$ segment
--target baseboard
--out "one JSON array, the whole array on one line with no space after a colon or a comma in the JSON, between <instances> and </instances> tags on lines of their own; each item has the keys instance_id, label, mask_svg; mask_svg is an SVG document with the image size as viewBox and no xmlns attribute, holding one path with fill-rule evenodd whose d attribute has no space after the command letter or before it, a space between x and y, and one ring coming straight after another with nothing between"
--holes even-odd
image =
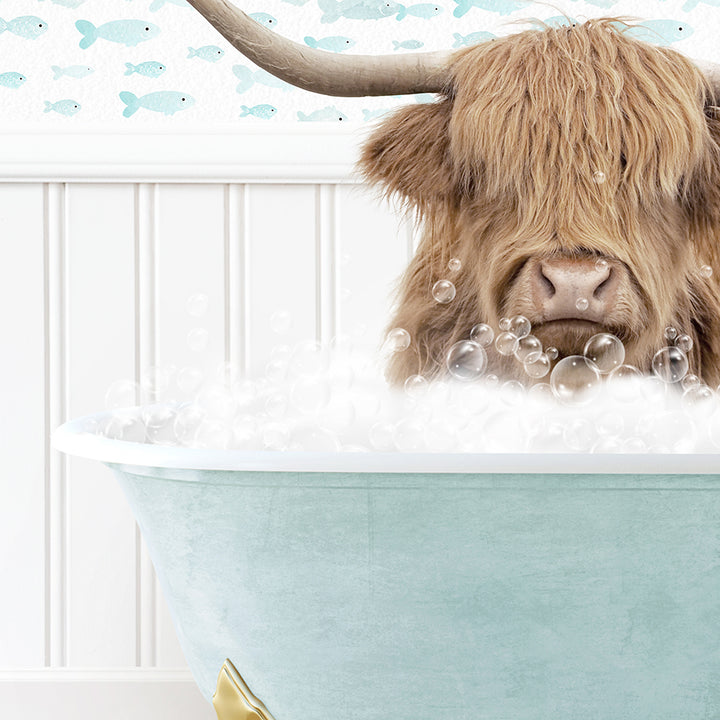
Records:
<instances>
[{"instance_id":1,"label":"baseboard","mask_svg":"<svg viewBox=\"0 0 720 720\"><path fill-rule=\"evenodd\" d=\"M44 669L20 672L0 670L0 717L4 720L115 720L215 720L216 716L212 706L201 695L189 672L146 669L116 671L112 670L87 670Z\"/></svg>"}]
</instances>

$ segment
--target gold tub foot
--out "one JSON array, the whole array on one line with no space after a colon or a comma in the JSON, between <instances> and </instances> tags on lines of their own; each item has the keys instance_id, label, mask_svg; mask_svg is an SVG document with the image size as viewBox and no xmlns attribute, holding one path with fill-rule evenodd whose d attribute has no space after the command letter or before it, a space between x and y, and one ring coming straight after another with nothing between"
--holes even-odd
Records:
<instances>
[{"instance_id":1,"label":"gold tub foot","mask_svg":"<svg viewBox=\"0 0 720 720\"><path fill-rule=\"evenodd\" d=\"M216 689L213 699L213 704L219 720L275 720L262 702L254 696L230 660L227 658L220 672Z\"/></svg>"}]
</instances>

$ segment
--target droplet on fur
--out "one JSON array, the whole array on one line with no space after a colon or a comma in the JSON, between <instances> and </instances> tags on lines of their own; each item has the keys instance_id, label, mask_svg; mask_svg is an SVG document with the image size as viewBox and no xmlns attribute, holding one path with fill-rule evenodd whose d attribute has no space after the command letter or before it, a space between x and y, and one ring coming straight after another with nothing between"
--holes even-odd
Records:
<instances>
[{"instance_id":1,"label":"droplet on fur","mask_svg":"<svg viewBox=\"0 0 720 720\"><path fill-rule=\"evenodd\" d=\"M550 360L555 360L559 356L559 352L557 348L553 346L549 346L545 351L546 356L547 355Z\"/></svg>"},{"instance_id":2,"label":"droplet on fur","mask_svg":"<svg viewBox=\"0 0 720 720\"><path fill-rule=\"evenodd\" d=\"M508 356L514 354L518 346L518 338L510 332L505 331L498 335L495 340L495 346L498 352L502 355Z\"/></svg>"},{"instance_id":3,"label":"droplet on fur","mask_svg":"<svg viewBox=\"0 0 720 720\"><path fill-rule=\"evenodd\" d=\"M439 280L434 285L432 289L432 295L437 302L441 304L449 304L455 297L456 293L456 289L453 283L448 280Z\"/></svg>"},{"instance_id":4,"label":"droplet on fur","mask_svg":"<svg viewBox=\"0 0 720 720\"><path fill-rule=\"evenodd\" d=\"M458 272L462 267L462 261L458 258L451 258L448 264L448 268L450 272Z\"/></svg>"},{"instance_id":5,"label":"droplet on fur","mask_svg":"<svg viewBox=\"0 0 720 720\"><path fill-rule=\"evenodd\" d=\"M387 334L383 348L386 353L394 353L403 351L407 349L411 342L411 337L409 332L403 328L392 328Z\"/></svg>"},{"instance_id":6,"label":"droplet on fur","mask_svg":"<svg viewBox=\"0 0 720 720\"><path fill-rule=\"evenodd\" d=\"M692 350L694 344L692 339L688 334L684 334L677 337L675 341L675 346L681 349L683 352L688 353Z\"/></svg>"},{"instance_id":7,"label":"droplet on fur","mask_svg":"<svg viewBox=\"0 0 720 720\"><path fill-rule=\"evenodd\" d=\"M600 374L595 366L583 356L574 355L566 357L557 363L551 374L550 383L556 398L565 403L575 405L586 405L596 398L602 387Z\"/></svg>"},{"instance_id":8,"label":"droplet on fur","mask_svg":"<svg viewBox=\"0 0 720 720\"><path fill-rule=\"evenodd\" d=\"M688 359L683 350L675 346L669 346L663 348L656 353L652 361L652 368L655 376L664 382L670 384L680 381L686 375L688 368Z\"/></svg>"},{"instance_id":9,"label":"droplet on fur","mask_svg":"<svg viewBox=\"0 0 720 720\"><path fill-rule=\"evenodd\" d=\"M708 278L712 276L713 272L713 270L711 266L706 264L707 265L702 265L699 270L700 275L703 277Z\"/></svg>"},{"instance_id":10,"label":"droplet on fur","mask_svg":"<svg viewBox=\"0 0 720 720\"><path fill-rule=\"evenodd\" d=\"M606 176L604 172L600 171L597 171L593 173L593 181L597 184L601 184L605 182L606 178Z\"/></svg>"},{"instance_id":11,"label":"droplet on fur","mask_svg":"<svg viewBox=\"0 0 720 720\"><path fill-rule=\"evenodd\" d=\"M589 339L584 348L583 355L597 366L598 370L601 374L608 374L623 364L625 356L625 349L621 341L614 335L607 333L599 333Z\"/></svg>"},{"instance_id":12,"label":"droplet on fur","mask_svg":"<svg viewBox=\"0 0 720 720\"><path fill-rule=\"evenodd\" d=\"M479 323L472 328L470 334L470 339L483 347L487 347L492 344L494 337L494 332L491 326L484 323Z\"/></svg>"},{"instance_id":13,"label":"droplet on fur","mask_svg":"<svg viewBox=\"0 0 720 720\"><path fill-rule=\"evenodd\" d=\"M453 377L462 381L471 381L480 377L484 371L487 364L487 356L483 347L472 341L465 340L455 343L449 350L446 357L446 365L448 370Z\"/></svg>"},{"instance_id":14,"label":"droplet on fur","mask_svg":"<svg viewBox=\"0 0 720 720\"><path fill-rule=\"evenodd\" d=\"M671 326L665 327L664 336L665 339L671 342L675 340L678 336L678 332L676 328Z\"/></svg>"},{"instance_id":15,"label":"droplet on fur","mask_svg":"<svg viewBox=\"0 0 720 720\"><path fill-rule=\"evenodd\" d=\"M607 269L608 265L608 261L603 258L598 258L595 263L595 268L597 272L603 272Z\"/></svg>"},{"instance_id":16,"label":"droplet on fur","mask_svg":"<svg viewBox=\"0 0 720 720\"><path fill-rule=\"evenodd\" d=\"M576 301L575 306L577 310L582 311L587 310L589 306L589 302L587 298L580 297Z\"/></svg>"},{"instance_id":17,"label":"droplet on fur","mask_svg":"<svg viewBox=\"0 0 720 720\"><path fill-rule=\"evenodd\" d=\"M511 318L508 330L519 339L521 339L529 335L531 331L531 323L527 318L521 315L518 315Z\"/></svg>"},{"instance_id":18,"label":"droplet on fur","mask_svg":"<svg viewBox=\"0 0 720 720\"><path fill-rule=\"evenodd\" d=\"M506 317L504 317L499 320L499 326L500 330L505 331L509 331L511 326L511 322L510 318Z\"/></svg>"}]
</instances>

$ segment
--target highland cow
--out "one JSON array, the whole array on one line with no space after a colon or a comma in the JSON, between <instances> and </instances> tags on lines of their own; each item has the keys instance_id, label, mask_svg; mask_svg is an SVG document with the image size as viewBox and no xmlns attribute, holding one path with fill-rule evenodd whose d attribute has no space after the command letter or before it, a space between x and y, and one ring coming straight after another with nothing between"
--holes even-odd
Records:
<instances>
[{"instance_id":1,"label":"highland cow","mask_svg":"<svg viewBox=\"0 0 720 720\"><path fill-rule=\"evenodd\" d=\"M422 224L423 236L416 254L402 279L397 310L391 326L406 328L413 339L409 349L393 356L388 376L396 383L415 373L430 376L443 372L445 352L479 321L497 327L501 317L523 314L544 346L554 345L562 356L580 353L589 337L604 330L619 336L626 348L626 362L648 372L654 352L665 344L664 329L671 325L691 335L690 370L713 386L720 382L720 291L717 276L699 272L702 265L718 269L720 218L720 111L715 105L716 66L699 67L677 51L636 40L623 31L629 26L620 18L595 19L579 25L530 30L449 53L426 53L386 59L365 56L321 58L267 31L248 26L245 15L223 0L189 0L239 49L258 64L301 87L328 94L355 95L438 92L438 102L403 107L381 122L364 147L359 165L366 178L407 203ZM463 266L452 278L458 293L451 303L438 304L430 293L435 282L448 276L449 259L460 258ZM508 376L518 364L492 354L491 368Z\"/></svg>"}]
</instances>

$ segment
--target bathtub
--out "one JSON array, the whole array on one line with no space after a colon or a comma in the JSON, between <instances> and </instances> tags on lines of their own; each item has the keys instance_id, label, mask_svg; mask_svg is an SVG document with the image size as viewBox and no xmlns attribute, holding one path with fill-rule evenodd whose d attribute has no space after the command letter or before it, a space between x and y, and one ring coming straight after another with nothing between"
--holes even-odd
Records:
<instances>
[{"instance_id":1,"label":"bathtub","mask_svg":"<svg viewBox=\"0 0 720 720\"><path fill-rule=\"evenodd\" d=\"M288 720L435 720L441 716L459 720L695 720L720 717L720 455L501 455L253 453L165 447L115 441L84 432L93 419L81 418L56 430L54 445L65 452L102 461L114 469L147 543L184 652L202 694L215 702L219 717Z\"/></svg>"}]
</instances>

